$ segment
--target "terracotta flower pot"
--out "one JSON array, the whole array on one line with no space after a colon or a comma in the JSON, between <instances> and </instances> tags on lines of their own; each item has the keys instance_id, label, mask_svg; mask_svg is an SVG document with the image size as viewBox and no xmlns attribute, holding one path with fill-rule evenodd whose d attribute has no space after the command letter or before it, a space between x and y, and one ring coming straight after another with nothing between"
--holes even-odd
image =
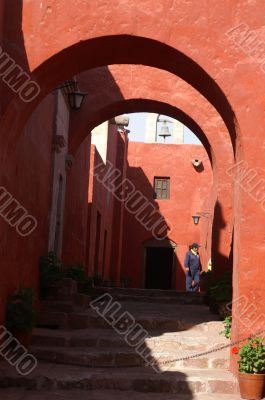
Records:
<instances>
[{"instance_id":1,"label":"terracotta flower pot","mask_svg":"<svg viewBox=\"0 0 265 400\"><path fill-rule=\"evenodd\" d=\"M239 382L240 392L242 399L253 400L260 400L263 398L265 385L265 373L263 374L254 374L240 373L239 371Z\"/></svg>"}]
</instances>

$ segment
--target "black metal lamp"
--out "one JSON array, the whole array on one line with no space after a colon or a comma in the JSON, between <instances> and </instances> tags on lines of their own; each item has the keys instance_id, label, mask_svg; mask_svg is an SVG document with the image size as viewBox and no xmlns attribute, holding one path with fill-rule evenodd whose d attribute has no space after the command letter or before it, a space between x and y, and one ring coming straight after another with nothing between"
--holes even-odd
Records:
<instances>
[{"instance_id":1,"label":"black metal lamp","mask_svg":"<svg viewBox=\"0 0 265 400\"><path fill-rule=\"evenodd\" d=\"M71 109L75 110L79 110L81 107L84 99L87 94L88 93L81 92L80 91L76 92L68 93L69 104L71 108Z\"/></svg>"},{"instance_id":2,"label":"black metal lamp","mask_svg":"<svg viewBox=\"0 0 265 400\"><path fill-rule=\"evenodd\" d=\"M199 223L199 221L201 217L200 216L196 214L197 215L194 215L192 216L194 224L194 225L198 225Z\"/></svg>"},{"instance_id":3,"label":"black metal lamp","mask_svg":"<svg viewBox=\"0 0 265 400\"><path fill-rule=\"evenodd\" d=\"M75 79L71 79L73 80L68 80L64 82L64 83L60 88L63 90L64 96L65 94L68 98L69 105L72 110L79 110L81 107L83 103L85 96L89 93L82 92L79 90L78 83Z\"/></svg>"}]
</instances>

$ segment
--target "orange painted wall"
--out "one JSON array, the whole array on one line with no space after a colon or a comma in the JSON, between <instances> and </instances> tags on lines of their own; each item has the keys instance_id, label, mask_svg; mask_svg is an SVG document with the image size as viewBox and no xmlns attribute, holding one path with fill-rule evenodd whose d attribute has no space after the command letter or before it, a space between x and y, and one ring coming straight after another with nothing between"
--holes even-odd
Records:
<instances>
[{"instance_id":1,"label":"orange painted wall","mask_svg":"<svg viewBox=\"0 0 265 400\"><path fill-rule=\"evenodd\" d=\"M91 152L90 177L90 184L88 198L89 213L88 228L89 234L87 242L88 253L87 256L87 269L89 274L92 275L98 267L98 272L106 279L117 280L119 275L119 267L121 260L122 226L123 224L123 207L121 203L115 199L112 192L102 185L98 179L93 176L93 172L99 165L103 165L101 172L100 177L104 177L107 173L109 167L104 167L105 163L94 145L91 145ZM125 168L127 161L127 136L123 134L117 134L117 126L109 124L106 159L113 169L117 169L122 172L123 176L126 172ZM101 217L101 222L99 240L99 249L98 266L96 261L97 219L97 212ZM116 186L122 181L121 177L115 183Z\"/></svg>"},{"instance_id":2,"label":"orange painted wall","mask_svg":"<svg viewBox=\"0 0 265 400\"><path fill-rule=\"evenodd\" d=\"M29 236L21 237L17 232L15 228L8 225L6 221L0 218L1 243L0 266L0 273L2 277L0 281L0 321L3 321L6 296L16 289L20 286L32 286L37 292L38 282L39 257L47 252L49 220L49 213L51 197L52 162L53 157L52 144L55 99L52 94L47 97L44 100L32 115L22 134L20 141L14 145L13 175L14 180L1 183L11 194L37 221L37 227Z\"/></svg>"},{"instance_id":3,"label":"orange painted wall","mask_svg":"<svg viewBox=\"0 0 265 400\"><path fill-rule=\"evenodd\" d=\"M86 265L87 241L87 232L88 204L86 200L88 191L89 181L90 153L91 135L89 135L79 148L72 166L67 174L65 206L64 215L64 227L63 244L62 257L63 261L66 266L79 264Z\"/></svg>"}]
</instances>

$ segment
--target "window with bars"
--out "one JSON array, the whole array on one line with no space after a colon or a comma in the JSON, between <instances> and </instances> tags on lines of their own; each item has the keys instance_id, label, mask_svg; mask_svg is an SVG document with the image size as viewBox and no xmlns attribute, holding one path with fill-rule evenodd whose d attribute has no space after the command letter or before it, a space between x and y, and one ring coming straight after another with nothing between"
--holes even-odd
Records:
<instances>
[{"instance_id":1,"label":"window with bars","mask_svg":"<svg viewBox=\"0 0 265 400\"><path fill-rule=\"evenodd\" d=\"M159 199L169 199L170 197L170 178L168 177L154 177L154 198Z\"/></svg>"}]
</instances>

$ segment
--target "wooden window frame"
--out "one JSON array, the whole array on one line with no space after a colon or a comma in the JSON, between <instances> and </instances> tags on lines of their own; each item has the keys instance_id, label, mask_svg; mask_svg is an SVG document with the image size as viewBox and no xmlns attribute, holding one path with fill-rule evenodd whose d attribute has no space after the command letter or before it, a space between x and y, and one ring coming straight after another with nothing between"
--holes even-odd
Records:
<instances>
[{"instance_id":1,"label":"wooden window frame","mask_svg":"<svg viewBox=\"0 0 265 400\"><path fill-rule=\"evenodd\" d=\"M160 176L155 176L154 178L153 189L154 199L161 200L169 200L170 198L170 177ZM157 183L160 179L162 183L160 188L157 187ZM158 194L157 192L159 188L161 192L161 194L158 198ZM166 197L163 197L163 190L166 190ZM166 189L163 188L163 182L166 182Z\"/></svg>"}]
</instances>

